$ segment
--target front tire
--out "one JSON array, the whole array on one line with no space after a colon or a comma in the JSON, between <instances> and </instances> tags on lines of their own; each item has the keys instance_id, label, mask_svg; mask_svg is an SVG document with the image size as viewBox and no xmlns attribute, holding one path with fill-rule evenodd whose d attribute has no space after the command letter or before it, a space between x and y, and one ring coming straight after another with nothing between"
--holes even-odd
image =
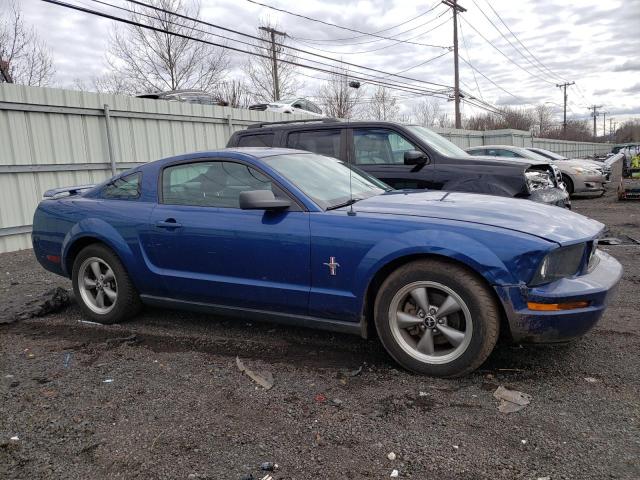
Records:
<instances>
[{"instance_id":1,"label":"front tire","mask_svg":"<svg viewBox=\"0 0 640 480\"><path fill-rule=\"evenodd\" d=\"M568 194L571 195L574 193L574 186L573 182L569 176L564 174L562 176L563 184L564 182L565 186Z\"/></svg>"},{"instance_id":2,"label":"front tire","mask_svg":"<svg viewBox=\"0 0 640 480\"><path fill-rule=\"evenodd\" d=\"M139 296L118 256L109 248L102 244L91 244L80 251L74 261L72 273L72 280L75 297L84 315L93 321L104 324L111 324L120 322L137 314L141 307Z\"/></svg>"},{"instance_id":3,"label":"front tire","mask_svg":"<svg viewBox=\"0 0 640 480\"><path fill-rule=\"evenodd\" d=\"M498 339L500 319L500 312L492 293L483 281L461 266L441 260L423 260L410 263L394 271L381 286L376 299L374 312L376 328L380 339L387 351L400 365L414 372L441 377L461 376L478 368L490 354Z\"/></svg>"}]
</instances>

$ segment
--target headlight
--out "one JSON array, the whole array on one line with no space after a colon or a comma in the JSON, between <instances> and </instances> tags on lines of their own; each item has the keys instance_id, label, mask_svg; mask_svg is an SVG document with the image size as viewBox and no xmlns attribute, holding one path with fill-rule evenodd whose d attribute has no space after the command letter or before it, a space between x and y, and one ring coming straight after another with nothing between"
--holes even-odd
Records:
<instances>
[{"instance_id":1,"label":"headlight","mask_svg":"<svg viewBox=\"0 0 640 480\"><path fill-rule=\"evenodd\" d=\"M551 252L545 256L540 265L530 284L531 286L535 286L551 282L574 275L580 270L586 246L585 242L578 244L559 248Z\"/></svg>"},{"instance_id":2,"label":"headlight","mask_svg":"<svg viewBox=\"0 0 640 480\"><path fill-rule=\"evenodd\" d=\"M601 175L602 171L592 168L574 167L574 171L579 174L586 175Z\"/></svg>"},{"instance_id":3,"label":"headlight","mask_svg":"<svg viewBox=\"0 0 640 480\"><path fill-rule=\"evenodd\" d=\"M553 188L555 185L551 176L550 172L540 171L525 171L525 176L528 188L530 193L542 189Z\"/></svg>"}]
</instances>

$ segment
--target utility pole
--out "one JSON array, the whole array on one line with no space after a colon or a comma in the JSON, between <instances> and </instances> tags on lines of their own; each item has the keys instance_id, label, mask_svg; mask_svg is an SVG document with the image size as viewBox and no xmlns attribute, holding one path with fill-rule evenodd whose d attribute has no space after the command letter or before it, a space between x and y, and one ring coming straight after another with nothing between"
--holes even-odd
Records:
<instances>
[{"instance_id":1,"label":"utility pole","mask_svg":"<svg viewBox=\"0 0 640 480\"><path fill-rule=\"evenodd\" d=\"M275 35L279 35L283 37L287 36L286 32L281 32L274 29L270 27L264 27L262 26L258 28L270 34L272 63L273 77L274 86L273 91L274 100L276 101L280 100L280 94L278 74L278 66L276 52L276 48Z\"/></svg>"},{"instance_id":2,"label":"utility pole","mask_svg":"<svg viewBox=\"0 0 640 480\"><path fill-rule=\"evenodd\" d=\"M12 77L10 76L9 71L9 63L0 59L0 76L5 82L9 83L13 83Z\"/></svg>"},{"instance_id":3,"label":"utility pole","mask_svg":"<svg viewBox=\"0 0 640 480\"><path fill-rule=\"evenodd\" d=\"M567 92L567 87L575 84L575 82L567 82L569 83L560 84L556 84L557 87L563 89L564 91L563 97L564 99L564 106L563 127L563 137L567 138L566 137L567 121L567 101L568 97Z\"/></svg>"},{"instance_id":4,"label":"utility pole","mask_svg":"<svg viewBox=\"0 0 640 480\"><path fill-rule=\"evenodd\" d=\"M597 135L597 129L596 120L598 115L601 114L596 110L603 107L602 105L591 105L593 106L587 108L590 110L593 110L592 114L593 118L593 137L595 138Z\"/></svg>"},{"instance_id":5,"label":"utility pole","mask_svg":"<svg viewBox=\"0 0 640 480\"><path fill-rule=\"evenodd\" d=\"M454 63L454 92L455 114L455 127L458 129L462 128L461 119L460 104L461 94L460 96L459 75L458 42L458 36L457 17L458 13L463 13L467 11L464 7L458 5L457 0L442 0L442 3L449 7L453 10L453 19Z\"/></svg>"},{"instance_id":6,"label":"utility pole","mask_svg":"<svg viewBox=\"0 0 640 480\"><path fill-rule=\"evenodd\" d=\"M603 138L604 136L606 141L606 116L607 112L603 111L602 113L603 117Z\"/></svg>"}]
</instances>

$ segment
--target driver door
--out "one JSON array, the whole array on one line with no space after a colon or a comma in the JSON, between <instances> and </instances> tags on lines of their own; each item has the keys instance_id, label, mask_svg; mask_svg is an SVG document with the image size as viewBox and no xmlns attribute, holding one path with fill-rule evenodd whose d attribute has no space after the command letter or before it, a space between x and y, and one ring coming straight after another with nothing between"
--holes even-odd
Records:
<instances>
[{"instance_id":1,"label":"driver door","mask_svg":"<svg viewBox=\"0 0 640 480\"><path fill-rule=\"evenodd\" d=\"M227 159L182 163L164 167L159 184L161 200L153 210L146 252L151 265L163 279L169 298L235 307L306 315L310 286L309 256L310 252L309 214L292 199L292 207L283 211L243 210L239 208L239 195L242 191L269 189L279 198L290 198L272 179L248 164Z\"/></svg>"}]
</instances>

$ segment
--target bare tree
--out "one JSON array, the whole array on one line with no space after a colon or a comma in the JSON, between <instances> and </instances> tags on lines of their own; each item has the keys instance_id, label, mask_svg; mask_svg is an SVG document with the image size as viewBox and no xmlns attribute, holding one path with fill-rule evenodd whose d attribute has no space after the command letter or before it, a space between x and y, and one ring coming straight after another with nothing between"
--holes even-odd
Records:
<instances>
[{"instance_id":1,"label":"bare tree","mask_svg":"<svg viewBox=\"0 0 640 480\"><path fill-rule=\"evenodd\" d=\"M248 77L252 95L258 100L270 102L276 100L274 66L272 59L271 42L271 37L269 33L259 28L258 35L262 40L257 42L253 47L253 51L260 56L251 55L246 61L245 70ZM276 64L280 96L280 99L287 97L295 96L302 85L297 78L295 66L288 62L294 62L297 58L286 49L286 37L277 36L275 50ZM260 27L278 29L278 25L267 22L262 22Z\"/></svg>"},{"instance_id":2,"label":"bare tree","mask_svg":"<svg viewBox=\"0 0 640 480\"><path fill-rule=\"evenodd\" d=\"M553 114L552 109L548 106L544 104L540 104L535 107L534 110L538 133L539 136L542 137L551 129L553 121Z\"/></svg>"},{"instance_id":3,"label":"bare tree","mask_svg":"<svg viewBox=\"0 0 640 480\"><path fill-rule=\"evenodd\" d=\"M479 114L470 117L464 120L465 128L472 130L487 130L504 129L508 128L529 131L535 123L535 119L533 114L530 110L506 107L502 109L500 114L493 113Z\"/></svg>"},{"instance_id":4,"label":"bare tree","mask_svg":"<svg viewBox=\"0 0 640 480\"><path fill-rule=\"evenodd\" d=\"M325 115L331 117L348 119L353 117L356 109L360 103L362 95L362 91L358 88L349 87L348 70L343 68L338 68L332 75L317 91L317 98L324 110Z\"/></svg>"},{"instance_id":5,"label":"bare tree","mask_svg":"<svg viewBox=\"0 0 640 480\"><path fill-rule=\"evenodd\" d=\"M430 127L437 123L440 113L440 105L437 101L424 98L412 107L412 116L414 121L423 126Z\"/></svg>"},{"instance_id":6,"label":"bare tree","mask_svg":"<svg viewBox=\"0 0 640 480\"><path fill-rule=\"evenodd\" d=\"M229 81L220 82L216 87L213 93L217 101L223 104L236 108L247 108L252 102L252 97L250 93L248 85L243 80L231 80Z\"/></svg>"},{"instance_id":7,"label":"bare tree","mask_svg":"<svg viewBox=\"0 0 640 480\"><path fill-rule=\"evenodd\" d=\"M111 35L109 51L107 58L114 71L136 91L162 91L184 89L196 89L210 92L224 76L228 65L228 58L226 50L200 42L207 34L200 29L197 21L200 17L200 3L196 0L148 0L147 3L171 13L128 4L129 18L133 21L149 25L163 31L156 31L133 25L115 28ZM195 19L190 21L175 14L183 15ZM185 38L175 34L190 37Z\"/></svg>"},{"instance_id":8,"label":"bare tree","mask_svg":"<svg viewBox=\"0 0 640 480\"><path fill-rule=\"evenodd\" d=\"M0 61L4 66L3 71L10 78L6 79L15 83L33 86L48 86L53 79L55 72L52 54L45 44L38 36L34 28L27 27L24 22L21 11L15 2L11 0L6 9L0 11Z\"/></svg>"},{"instance_id":9,"label":"bare tree","mask_svg":"<svg viewBox=\"0 0 640 480\"><path fill-rule=\"evenodd\" d=\"M130 82L115 72L111 72L100 76L95 76L86 81L79 78L74 79L71 86L73 89L85 92L91 92L126 95L132 95L136 93L136 90Z\"/></svg>"},{"instance_id":10,"label":"bare tree","mask_svg":"<svg viewBox=\"0 0 640 480\"><path fill-rule=\"evenodd\" d=\"M366 115L368 118L376 120L389 121L395 120L398 116L399 112L399 107L397 103L397 99L388 88L382 86L378 86L374 93L366 111Z\"/></svg>"}]
</instances>

